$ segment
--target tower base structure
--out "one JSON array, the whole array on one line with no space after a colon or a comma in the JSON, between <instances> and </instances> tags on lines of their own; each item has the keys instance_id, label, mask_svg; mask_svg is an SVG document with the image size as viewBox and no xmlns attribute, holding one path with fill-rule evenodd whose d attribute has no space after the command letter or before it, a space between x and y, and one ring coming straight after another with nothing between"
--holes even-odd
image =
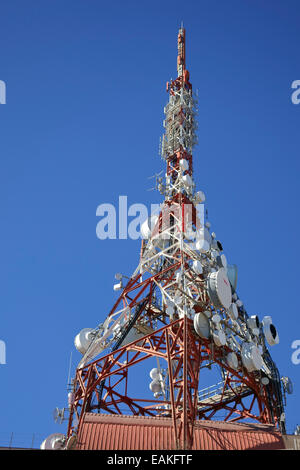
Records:
<instances>
[{"instance_id":1,"label":"tower base structure","mask_svg":"<svg viewBox=\"0 0 300 470\"><path fill-rule=\"evenodd\" d=\"M78 450L146 450L152 451L165 450L178 450L174 438L172 419L159 417L140 417L87 413L84 417L78 438L74 448ZM190 450L279 450L284 449L286 445L283 437L274 426L270 425L237 423L225 423L221 421L198 421L194 427L194 435L193 444Z\"/></svg>"},{"instance_id":2,"label":"tower base structure","mask_svg":"<svg viewBox=\"0 0 300 470\"><path fill-rule=\"evenodd\" d=\"M162 436L170 436L161 441L162 448L190 450L198 447L199 433L201 429L214 429L215 425L219 430L228 428L228 432L241 429L252 431L256 426L253 422L259 424L261 432L267 429L273 438L269 441L281 445L279 430L275 431L275 424L279 424L276 416L270 412L276 401L275 383L271 381L267 386L262 387L256 373L244 373L243 369L238 371L230 368L226 360L227 354L226 348L217 348L212 341L199 338L190 319L185 316L147 335L121 347L84 367L77 369L76 386L69 422L68 437L75 436L78 448L92 445L87 437L90 430L110 426L122 433L125 428L117 428L126 424L128 433L133 432L145 423L155 432L156 424L160 428L162 422ZM136 397L129 393L129 377L134 378L134 368L145 361L145 366L153 357L166 364L164 369L168 374L164 379L169 391L160 398ZM225 371L223 380L217 386L199 391L199 380L201 371L212 364L217 364ZM253 421L245 428L231 427L241 421ZM214 422L221 410L225 428ZM96 445L104 446L111 445L119 445L121 441L107 444L101 438ZM145 448L151 448L151 444L147 443Z\"/></svg>"}]
</instances>

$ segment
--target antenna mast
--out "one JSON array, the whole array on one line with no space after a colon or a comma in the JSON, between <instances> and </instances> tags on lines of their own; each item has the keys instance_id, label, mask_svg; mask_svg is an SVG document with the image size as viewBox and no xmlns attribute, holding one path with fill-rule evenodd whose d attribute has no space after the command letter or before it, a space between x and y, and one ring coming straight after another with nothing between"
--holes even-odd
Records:
<instances>
[{"instance_id":1,"label":"antenna mast","mask_svg":"<svg viewBox=\"0 0 300 470\"><path fill-rule=\"evenodd\" d=\"M237 266L228 264L221 243L210 229L210 224L204 220L204 193L194 189L192 150L197 141L196 130L196 109L197 103L186 67L186 31L181 25L178 34L177 78L167 83L169 101L165 107L164 134L162 138L161 155L166 163L165 183L158 186L164 198L159 214L153 214L142 226L143 241L138 266L123 287L122 274L118 275L120 294L103 324L95 329L83 329L76 338L76 347L82 354L73 384L74 388L68 428L68 440L72 437L79 443L84 439L84 427L87 414L129 415L168 419L173 431L169 449L191 449L194 441L194 430L201 420L223 420L227 422L249 419L261 423L272 423L284 431L284 414L279 373L266 347L279 343L278 333L269 315L260 320L256 315L249 316L237 293ZM137 398L135 366L142 363L148 364L152 382L144 387L142 395ZM215 367L222 370L223 381L206 389L199 383L203 372Z\"/></svg>"}]
</instances>

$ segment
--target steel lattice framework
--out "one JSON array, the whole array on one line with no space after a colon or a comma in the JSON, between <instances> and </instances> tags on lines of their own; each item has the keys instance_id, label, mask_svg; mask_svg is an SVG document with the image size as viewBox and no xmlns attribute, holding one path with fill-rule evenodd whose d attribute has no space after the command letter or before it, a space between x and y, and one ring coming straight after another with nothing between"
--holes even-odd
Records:
<instances>
[{"instance_id":1,"label":"steel lattice framework","mask_svg":"<svg viewBox=\"0 0 300 470\"><path fill-rule=\"evenodd\" d=\"M178 38L177 79L167 84L169 102L165 109L166 118L164 124L166 130L162 140L161 153L167 164L166 181L158 180L159 189L165 197L160 211L149 226L149 234L142 242L140 260L137 268L125 286L103 325L95 331L92 341L77 369L73 384L73 393L68 428L68 438L78 433L86 412L168 417L172 419L176 449L191 449L193 442L193 427L197 419L213 420L221 409L224 422L248 419L279 425L283 410L280 382L278 371L267 350L261 332L252 332L247 326L248 315L243 306L239 304L237 317L229 313L230 309L214 302L207 283L209 270L216 273L222 250L221 244L215 240L209 239L220 255L215 259L205 246L207 236L197 206L201 199L193 181L192 149L196 142L195 129L195 112L196 103L185 62L185 29L180 27ZM134 370L137 365L153 358L164 365L164 374L159 370L159 391L150 399L145 389L145 396L134 396L129 390L130 381L134 380ZM202 371L214 365L219 367L223 375L223 381L209 392L199 390ZM243 344L262 344L262 367L252 370L243 363ZM207 314L210 332L207 336L199 334L195 325L195 316ZM238 365L234 366L227 359L230 352L236 356ZM195 239L194 235L202 231L202 238ZM235 286L231 285L231 292L237 296ZM227 336L225 343L221 339L224 331ZM262 377L269 378L263 382Z\"/></svg>"}]
</instances>

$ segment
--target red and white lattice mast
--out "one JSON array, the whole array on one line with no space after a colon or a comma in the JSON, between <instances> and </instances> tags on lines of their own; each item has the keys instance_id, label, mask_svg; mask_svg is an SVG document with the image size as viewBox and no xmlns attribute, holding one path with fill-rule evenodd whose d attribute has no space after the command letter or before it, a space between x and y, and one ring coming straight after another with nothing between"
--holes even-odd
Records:
<instances>
[{"instance_id":1,"label":"red and white lattice mast","mask_svg":"<svg viewBox=\"0 0 300 470\"><path fill-rule=\"evenodd\" d=\"M139 264L127 283L123 285L124 277L119 276L121 294L103 323L97 329L83 329L75 339L76 348L83 354L74 378L67 437L74 438L78 435L86 413L105 413L152 417L161 416L171 418L173 428L172 449L191 449L193 444L193 429L197 420L217 419L221 411L223 421L251 420L283 426L283 411L280 380L277 369L266 348L266 341L271 345L278 343L278 335L270 317L265 317L261 323L256 315L249 317L236 292L236 267L228 265L221 245L205 220L203 206L205 197L202 191L196 192L193 177L192 149L196 142L195 101L186 65L185 48L185 30L181 27L178 34L177 78L166 85L169 99L165 109L164 134L161 144L161 153L166 162L167 168L165 181L159 179L158 186L164 197L160 212L151 216L142 227L143 240ZM216 367L222 374L222 381L217 385L201 391L207 383L201 382L202 373ZM150 372L152 383L144 383L143 393L140 385L138 395L135 386L137 375L134 370L143 362Z\"/></svg>"}]
</instances>

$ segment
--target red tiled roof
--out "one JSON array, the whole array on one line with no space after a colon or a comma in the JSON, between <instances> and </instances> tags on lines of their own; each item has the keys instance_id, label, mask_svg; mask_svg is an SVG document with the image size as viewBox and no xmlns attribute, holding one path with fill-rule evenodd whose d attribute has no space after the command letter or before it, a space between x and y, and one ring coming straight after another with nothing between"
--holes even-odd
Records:
<instances>
[{"instance_id":1,"label":"red tiled roof","mask_svg":"<svg viewBox=\"0 0 300 470\"><path fill-rule=\"evenodd\" d=\"M164 450L175 449L172 424L171 418L157 418L111 415L86 413L78 435L77 449L84 450ZM198 421L194 429L194 439L193 450L233 450L260 449L265 450L270 449L284 449L285 447L281 434L272 426L259 424L229 423L210 421Z\"/></svg>"}]
</instances>

